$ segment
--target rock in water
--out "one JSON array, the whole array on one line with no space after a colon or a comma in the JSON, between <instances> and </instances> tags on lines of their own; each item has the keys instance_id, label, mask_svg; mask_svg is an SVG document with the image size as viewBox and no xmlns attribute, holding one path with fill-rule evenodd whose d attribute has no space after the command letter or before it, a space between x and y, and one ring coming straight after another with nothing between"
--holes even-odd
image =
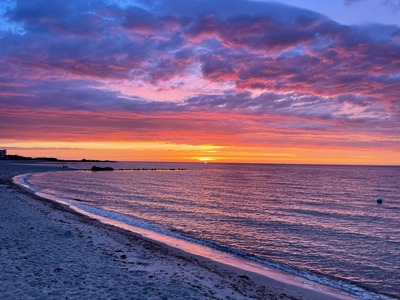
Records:
<instances>
[{"instance_id":1,"label":"rock in water","mask_svg":"<svg viewBox=\"0 0 400 300\"><path fill-rule=\"evenodd\" d=\"M92 166L91 171L112 171L115 170L111 167L102 167Z\"/></svg>"},{"instance_id":2,"label":"rock in water","mask_svg":"<svg viewBox=\"0 0 400 300\"><path fill-rule=\"evenodd\" d=\"M378 197L377 199L377 203L380 204L384 201L383 200L382 197Z\"/></svg>"}]
</instances>

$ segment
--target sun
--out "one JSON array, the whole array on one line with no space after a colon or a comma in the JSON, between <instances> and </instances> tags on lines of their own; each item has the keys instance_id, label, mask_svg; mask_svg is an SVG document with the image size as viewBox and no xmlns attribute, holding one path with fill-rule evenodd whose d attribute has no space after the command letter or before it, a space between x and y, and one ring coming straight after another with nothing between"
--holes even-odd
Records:
<instances>
[{"instance_id":1,"label":"sun","mask_svg":"<svg viewBox=\"0 0 400 300\"><path fill-rule=\"evenodd\" d=\"M218 158L214 157L210 157L208 156L206 157L196 157L195 159L201 162L205 162L205 163L207 162L214 161Z\"/></svg>"}]
</instances>

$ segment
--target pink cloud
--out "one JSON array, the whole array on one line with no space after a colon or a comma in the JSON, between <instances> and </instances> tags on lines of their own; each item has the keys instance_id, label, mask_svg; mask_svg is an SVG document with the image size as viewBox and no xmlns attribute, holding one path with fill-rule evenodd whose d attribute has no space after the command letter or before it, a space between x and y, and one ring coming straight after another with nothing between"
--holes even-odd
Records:
<instances>
[{"instance_id":1,"label":"pink cloud","mask_svg":"<svg viewBox=\"0 0 400 300\"><path fill-rule=\"evenodd\" d=\"M382 143L390 144L390 137L399 134L400 103L400 42L399 27L378 25L362 26L344 26L316 13L274 3L263 3L244 1L208 1L206 6L197 1L171 1L158 2L152 7L120 7L101 2L79 3L79 9L73 9L57 0L44 7L38 2L19 2L15 10L7 12L9 19L23 27L24 33L6 31L0 40L0 113L0 136L26 138L34 135L39 138L66 139L160 139L169 141L234 143L238 144L301 143L305 136L313 136L312 144L367 145L362 141L339 140L338 135L382 136ZM165 91L182 90L182 98L174 101L155 101L134 95L137 87L158 92L161 98ZM117 88L120 81L130 85L129 96ZM186 92L195 80L201 80L202 86L190 93Z\"/></svg>"}]
</instances>

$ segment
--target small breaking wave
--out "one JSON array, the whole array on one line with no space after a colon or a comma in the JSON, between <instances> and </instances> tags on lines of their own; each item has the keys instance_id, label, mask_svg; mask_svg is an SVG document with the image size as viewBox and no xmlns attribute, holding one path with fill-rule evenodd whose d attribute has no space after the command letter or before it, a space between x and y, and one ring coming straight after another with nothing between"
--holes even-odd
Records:
<instances>
[{"instance_id":1,"label":"small breaking wave","mask_svg":"<svg viewBox=\"0 0 400 300\"><path fill-rule=\"evenodd\" d=\"M39 188L29 183L29 179L33 174L29 173L14 177L14 182L27 189L39 196L60 203L65 204L77 211L85 215L96 218L102 222L114 225L140 234L146 237L174 247L183 248L184 251L193 252L193 244L205 247L203 248L198 248L200 253L194 253L225 263L241 268L249 270L244 261L250 262L251 271L264 275L265 268L270 268L268 272L269 276L272 270L278 270L288 274L303 278L315 283L319 284L342 291L347 294L368 300L390 300L395 298L371 292L350 282L333 278L318 274L312 274L287 266L278 263L265 260L237 249L219 244L215 242L195 238L187 235L183 232L168 229L160 225L152 223L136 218L119 213L98 208L85 204L91 202L83 199L73 198L57 193L53 194L48 192L43 191ZM228 262L224 261L226 254L231 255ZM190 243L188 247L183 246L182 242L186 242Z\"/></svg>"}]
</instances>

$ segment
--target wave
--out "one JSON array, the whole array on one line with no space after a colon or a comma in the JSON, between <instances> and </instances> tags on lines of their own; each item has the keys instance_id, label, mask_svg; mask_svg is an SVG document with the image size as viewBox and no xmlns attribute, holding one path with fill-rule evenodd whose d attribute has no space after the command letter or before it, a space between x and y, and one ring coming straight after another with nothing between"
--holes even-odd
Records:
<instances>
[{"instance_id":1,"label":"wave","mask_svg":"<svg viewBox=\"0 0 400 300\"><path fill-rule=\"evenodd\" d=\"M207 240L200 239L187 235L183 232L175 230L170 230L160 225L152 223L116 212L102 209L86 204L91 202L84 199L73 198L60 194L54 194L42 191L41 189L29 183L29 179L33 174L29 173L14 177L14 182L19 185L31 191L38 196L67 205L76 211L90 217L93 217L104 223L113 225L139 234L145 237L194 254L209 258L216 261L273 278L280 278L293 284L304 286L304 282L298 278L303 278L315 283L338 290L361 299L372 300L391 300L395 298L370 291L351 282L330 277L323 274L312 274L289 266L266 260L240 250Z\"/></svg>"}]
</instances>

